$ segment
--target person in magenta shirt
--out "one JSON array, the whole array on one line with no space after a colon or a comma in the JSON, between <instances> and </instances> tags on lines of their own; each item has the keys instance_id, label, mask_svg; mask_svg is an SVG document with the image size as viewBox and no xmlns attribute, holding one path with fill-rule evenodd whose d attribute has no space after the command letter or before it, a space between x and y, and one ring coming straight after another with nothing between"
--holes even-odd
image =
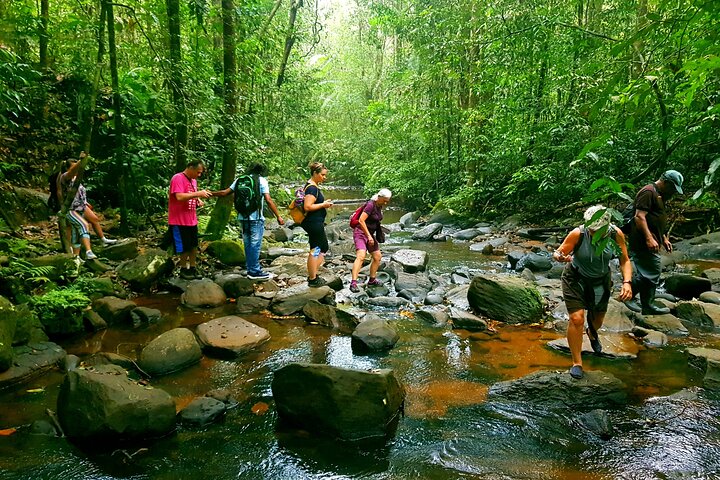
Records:
<instances>
[{"instance_id":1,"label":"person in magenta shirt","mask_svg":"<svg viewBox=\"0 0 720 480\"><path fill-rule=\"evenodd\" d=\"M197 274L196 267L196 261L198 242L198 225L196 209L204 204L201 199L211 197L210 190L197 190L197 179L204 171L204 163L199 160L193 160L188 163L185 170L173 176L170 183L168 206L168 220L170 235L175 252L179 257L179 263L181 268L180 277L188 279L195 278Z\"/></svg>"}]
</instances>

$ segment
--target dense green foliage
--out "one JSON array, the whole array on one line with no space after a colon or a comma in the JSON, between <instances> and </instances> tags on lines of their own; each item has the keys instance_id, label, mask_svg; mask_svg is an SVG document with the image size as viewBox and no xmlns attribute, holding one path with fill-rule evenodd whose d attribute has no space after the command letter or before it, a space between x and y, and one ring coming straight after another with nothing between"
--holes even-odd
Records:
<instances>
[{"instance_id":1,"label":"dense green foliage","mask_svg":"<svg viewBox=\"0 0 720 480\"><path fill-rule=\"evenodd\" d=\"M0 178L38 186L66 157L77 156L89 131L94 161L85 182L101 207L126 205L139 221L145 212L164 211L168 179L176 169L174 141L177 117L187 126L187 158L202 158L209 168L206 182L220 188L220 173L228 141L236 144L238 166L262 160L276 180L296 184L312 159L328 162L332 179L364 184L369 192L387 186L408 203L427 210L440 203L467 216L481 217L520 211L533 215L562 216L566 207L584 199L597 178L616 183L627 193L672 167L685 173L687 198L699 190L697 205L718 209L720 140L717 103L720 92L720 3L706 0L583 0L542 2L441 0L357 0L351 4L336 0L296 2L249 0L235 2L237 110L227 122L223 97L223 28L220 2L197 0L179 3L180 59L170 54L167 7L172 0L113 4L119 92L113 91L105 54L98 64L97 53L106 51L108 39L101 15L103 1L49 3L47 64L40 62L42 27L39 3L23 0L0 0ZM118 138L114 92L122 102L122 153L115 152ZM282 57L290 44L287 69Z\"/></svg>"},{"instance_id":2,"label":"dense green foliage","mask_svg":"<svg viewBox=\"0 0 720 480\"><path fill-rule=\"evenodd\" d=\"M90 299L83 293L79 290L74 288L67 288L52 290L41 296L33 297L30 303L33 309L38 315L46 331L50 335L66 335L76 333L83 331L83 311L87 309L90 305Z\"/></svg>"}]
</instances>

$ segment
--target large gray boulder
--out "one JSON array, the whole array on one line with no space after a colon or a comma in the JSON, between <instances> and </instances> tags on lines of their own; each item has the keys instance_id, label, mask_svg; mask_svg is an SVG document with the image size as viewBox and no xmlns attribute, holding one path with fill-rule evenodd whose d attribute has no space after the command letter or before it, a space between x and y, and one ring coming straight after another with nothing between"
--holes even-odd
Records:
<instances>
[{"instance_id":1,"label":"large gray boulder","mask_svg":"<svg viewBox=\"0 0 720 480\"><path fill-rule=\"evenodd\" d=\"M402 272L398 272L395 281L395 287L396 291L421 289L428 292L432 289L432 282L426 273L419 273L413 274Z\"/></svg>"},{"instance_id":2,"label":"large gray boulder","mask_svg":"<svg viewBox=\"0 0 720 480\"><path fill-rule=\"evenodd\" d=\"M701 277L709 279L713 285L720 285L720 268L707 268L701 273Z\"/></svg>"},{"instance_id":3,"label":"large gray boulder","mask_svg":"<svg viewBox=\"0 0 720 480\"><path fill-rule=\"evenodd\" d=\"M720 305L711 304L698 301L687 301L685 302L679 302L676 306L676 315L681 319L699 326L710 328L720 328Z\"/></svg>"},{"instance_id":4,"label":"large gray boulder","mask_svg":"<svg viewBox=\"0 0 720 480\"><path fill-rule=\"evenodd\" d=\"M464 229L457 232L452 235L453 238L457 240L464 241L471 240L480 234L479 230L475 228L467 228L469 229Z\"/></svg>"},{"instance_id":5,"label":"large gray boulder","mask_svg":"<svg viewBox=\"0 0 720 480\"><path fill-rule=\"evenodd\" d=\"M252 295L254 292L255 281L252 280L243 275L237 274L228 274L226 275L220 275L216 276L215 281L224 291L228 297L233 298Z\"/></svg>"},{"instance_id":6,"label":"large gray boulder","mask_svg":"<svg viewBox=\"0 0 720 480\"><path fill-rule=\"evenodd\" d=\"M99 251L99 253L103 258L115 261L120 261L129 260L137 257L139 253L138 246L138 240L133 238L126 238L128 239L123 239L112 245L102 247Z\"/></svg>"},{"instance_id":7,"label":"large gray boulder","mask_svg":"<svg viewBox=\"0 0 720 480\"><path fill-rule=\"evenodd\" d=\"M543 305L542 298L536 288L524 280L516 277L498 276L477 276L472 281L468 290L467 298L472 309L491 319L511 323L532 323L538 321L543 316Z\"/></svg>"},{"instance_id":8,"label":"large gray boulder","mask_svg":"<svg viewBox=\"0 0 720 480\"><path fill-rule=\"evenodd\" d=\"M392 259L400 264L405 272L410 273L425 271L429 258L427 252L421 250L407 249L401 249L392 254Z\"/></svg>"},{"instance_id":9,"label":"large gray boulder","mask_svg":"<svg viewBox=\"0 0 720 480\"><path fill-rule=\"evenodd\" d=\"M400 297L382 296L378 296L380 297L368 298L364 302L369 305L386 308L397 308L411 304L410 300Z\"/></svg>"},{"instance_id":10,"label":"large gray boulder","mask_svg":"<svg viewBox=\"0 0 720 480\"><path fill-rule=\"evenodd\" d=\"M453 307L451 306L449 316L452 322L453 328L464 329L470 331L485 331L487 328L487 322L473 314Z\"/></svg>"},{"instance_id":11,"label":"large gray boulder","mask_svg":"<svg viewBox=\"0 0 720 480\"><path fill-rule=\"evenodd\" d=\"M175 427L175 404L173 398L162 390L148 387L129 379L122 368L114 365L101 365L92 370L73 370L68 372L60 388L57 403L58 418L66 435L71 438L84 441L112 441L133 440L161 436L171 432Z\"/></svg>"},{"instance_id":12,"label":"large gray boulder","mask_svg":"<svg viewBox=\"0 0 720 480\"><path fill-rule=\"evenodd\" d=\"M573 379L567 372L537 371L518 379L497 383L491 386L488 393L488 400L503 400L529 402L550 406L583 409L590 409L624 405L628 399L624 384L612 374L597 370L586 371L582 379Z\"/></svg>"},{"instance_id":13,"label":"large gray boulder","mask_svg":"<svg viewBox=\"0 0 720 480\"><path fill-rule=\"evenodd\" d=\"M226 316L217 318L199 325L196 330L198 340L203 350L209 353L225 358L231 358L242 354L270 340L270 334L266 329L237 316Z\"/></svg>"},{"instance_id":14,"label":"large gray boulder","mask_svg":"<svg viewBox=\"0 0 720 480\"><path fill-rule=\"evenodd\" d=\"M445 310L441 310L436 308L424 308L415 312L415 317L427 323L436 326L443 326L447 324L450 320L450 316Z\"/></svg>"},{"instance_id":15,"label":"large gray boulder","mask_svg":"<svg viewBox=\"0 0 720 480\"><path fill-rule=\"evenodd\" d=\"M323 304L316 300L310 300L302 309L303 314L307 317L308 321L324 326L339 330L345 333L349 333L353 331L360 321L353 314L337 308L335 306Z\"/></svg>"},{"instance_id":16,"label":"large gray boulder","mask_svg":"<svg viewBox=\"0 0 720 480\"><path fill-rule=\"evenodd\" d=\"M415 232L412 236L412 240L423 241L430 241L436 234L440 233L443 229L443 223L432 223Z\"/></svg>"},{"instance_id":17,"label":"large gray boulder","mask_svg":"<svg viewBox=\"0 0 720 480\"><path fill-rule=\"evenodd\" d=\"M165 251L158 249L149 249L144 253L131 260L123 262L116 269L119 277L130 283L133 288L143 290L150 288L161 277L171 272L174 267L172 259Z\"/></svg>"},{"instance_id":18,"label":"large gray boulder","mask_svg":"<svg viewBox=\"0 0 720 480\"><path fill-rule=\"evenodd\" d=\"M514 267L516 271L521 271L527 268L534 272L550 271L553 265L549 255L543 255L535 253L529 253L521 258Z\"/></svg>"},{"instance_id":19,"label":"large gray boulder","mask_svg":"<svg viewBox=\"0 0 720 480\"><path fill-rule=\"evenodd\" d=\"M212 423L223 417L226 411L226 407L225 403L217 399L208 397L199 397L192 400L179 414L180 419L182 423L201 427Z\"/></svg>"},{"instance_id":20,"label":"large gray boulder","mask_svg":"<svg viewBox=\"0 0 720 480\"><path fill-rule=\"evenodd\" d=\"M197 307L201 308L210 307L216 307L226 304L227 298L224 289L211 280L204 278L203 279L190 281L185 292L181 295L181 302L190 307Z\"/></svg>"},{"instance_id":21,"label":"large gray boulder","mask_svg":"<svg viewBox=\"0 0 720 480\"><path fill-rule=\"evenodd\" d=\"M114 296L107 296L94 301L92 305L93 310L100 315L105 322L109 325L130 324L132 320L131 313L137 306L134 302L118 298Z\"/></svg>"},{"instance_id":22,"label":"large gray boulder","mask_svg":"<svg viewBox=\"0 0 720 480\"><path fill-rule=\"evenodd\" d=\"M709 279L686 274L674 274L665 279L665 288L667 292L680 298L688 300L699 297L704 292L712 290L712 285Z\"/></svg>"},{"instance_id":23,"label":"large gray boulder","mask_svg":"<svg viewBox=\"0 0 720 480\"><path fill-rule=\"evenodd\" d=\"M718 305L720 305L720 292L711 291L709 292L705 292L700 295L699 300L703 302Z\"/></svg>"},{"instance_id":24,"label":"large gray boulder","mask_svg":"<svg viewBox=\"0 0 720 480\"><path fill-rule=\"evenodd\" d=\"M708 361L713 361L720 362L720 350L718 349L702 347L687 348L688 364L704 372L706 371Z\"/></svg>"},{"instance_id":25,"label":"large gray boulder","mask_svg":"<svg viewBox=\"0 0 720 480\"><path fill-rule=\"evenodd\" d=\"M144 371L151 375L163 375L177 371L199 362L202 356L200 347L195 337L191 331L185 328L175 328L164 333L152 340L141 352L138 364Z\"/></svg>"},{"instance_id":26,"label":"large gray boulder","mask_svg":"<svg viewBox=\"0 0 720 480\"><path fill-rule=\"evenodd\" d=\"M373 316L373 317L366 319L357 326L351 337L351 347L353 351L361 353L383 351L392 349L399 339L399 335L395 328L390 325L387 321L381 318Z\"/></svg>"},{"instance_id":27,"label":"large gray boulder","mask_svg":"<svg viewBox=\"0 0 720 480\"><path fill-rule=\"evenodd\" d=\"M318 288L310 288L304 283L290 287L279 292L273 299L270 308L273 313L280 315L291 315L301 311L306 304L312 300L316 300L324 304L334 305L335 291L326 285Z\"/></svg>"},{"instance_id":28,"label":"large gray boulder","mask_svg":"<svg viewBox=\"0 0 720 480\"><path fill-rule=\"evenodd\" d=\"M278 414L281 419L309 431L347 440L355 440L373 437L384 437L393 432L400 415L405 396L404 389L392 370L385 369L373 371L352 370L325 365L315 364L292 363L276 371L272 383L272 392Z\"/></svg>"}]
</instances>

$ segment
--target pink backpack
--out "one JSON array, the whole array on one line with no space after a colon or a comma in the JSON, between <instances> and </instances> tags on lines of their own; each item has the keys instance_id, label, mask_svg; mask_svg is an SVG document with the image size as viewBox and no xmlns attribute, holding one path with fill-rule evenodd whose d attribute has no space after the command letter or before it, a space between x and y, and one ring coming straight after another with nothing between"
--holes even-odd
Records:
<instances>
[{"instance_id":1,"label":"pink backpack","mask_svg":"<svg viewBox=\"0 0 720 480\"><path fill-rule=\"evenodd\" d=\"M364 209L367 205L367 202L361 206L351 215L350 220L350 228L354 228L359 226L359 220L362 213Z\"/></svg>"}]
</instances>

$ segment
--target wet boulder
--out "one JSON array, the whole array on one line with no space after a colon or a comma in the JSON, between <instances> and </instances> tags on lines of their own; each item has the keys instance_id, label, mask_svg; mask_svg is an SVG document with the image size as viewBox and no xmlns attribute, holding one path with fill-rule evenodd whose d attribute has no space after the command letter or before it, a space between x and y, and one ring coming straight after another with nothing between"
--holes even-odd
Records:
<instances>
[{"instance_id":1,"label":"wet boulder","mask_svg":"<svg viewBox=\"0 0 720 480\"><path fill-rule=\"evenodd\" d=\"M240 314L255 313L259 312L266 309L269 305L270 301L266 299L252 296L248 297L239 297L236 301L236 313Z\"/></svg>"},{"instance_id":2,"label":"wet boulder","mask_svg":"<svg viewBox=\"0 0 720 480\"><path fill-rule=\"evenodd\" d=\"M200 361L202 356L201 349L195 337L191 331L185 328L175 328L164 333L154 339L143 348L137 364L147 373L154 376L167 374L181 370Z\"/></svg>"},{"instance_id":3,"label":"wet boulder","mask_svg":"<svg viewBox=\"0 0 720 480\"><path fill-rule=\"evenodd\" d=\"M179 414L180 420L184 425L189 425L201 427L215 422L224 416L226 409L225 403L214 398L206 397L197 397L190 402Z\"/></svg>"},{"instance_id":4,"label":"wet boulder","mask_svg":"<svg viewBox=\"0 0 720 480\"><path fill-rule=\"evenodd\" d=\"M470 310L470 304L468 298L469 285L462 285L452 289L447 292L446 297L450 306L457 308L461 310Z\"/></svg>"},{"instance_id":5,"label":"wet boulder","mask_svg":"<svg viewBox=\"0 0 720 480\"><path fill-rule=\"evenodd\" d=\"M508 242L508 237L498 237L496 238L492 238L486 241L471 244L469 248L471 252L472 251L477 252L481 252L486 255L492 255L498 248L502 246Z\"/></svg>"},{"instance_id":6,"label":"wet boulder","mask_svg":"<svg viewBox=\"0 0 720 480\"><path fill-rule=\"evenodd\" d=\"M71 254L64 253L58 254L41 256L28 259L28 262L37 267L52 267L46 272L45 276L51 280L56 281L62 278L68 278L77 276L78 267L75 262L75 257Z\"/></svg>"},{"instance_id":7,"label":"wet boulder","mask_svg":"<svg viewBox=\"0 0 720 480\"><path fill-rule=\"evenodd\" d=\"M677 317L670 314L656 315L642 315L636 314L635 318L638 325L667 334L669 336L688 336L689 334L688 330Z\"/></svg>"},{"instance_id":8,"label":"wet boulder","mask_svg":"<svg viewBox=\"0 0 720 480\"><path fill-rule=\"evenodd\" d=\"M12 305L8 302L10 309L5 306L0 306L0 322L4 317L9 322L13 321L9 317L14 317L16 326L12 344L16 346L32 343L48 342L48 337L40 320L34 311L33 312L27 304Z\"/></svg>"},{"instance_id":9,"label":"wet boulder","mask_svg":"<svg viewBox=\"0 0 720 480\"><path fill-rule=\"evenodd\" d=\"M185 292L181 295L181 302L190 307L210 308L223 305L227 302L227 297L222 287L211 280L203 279L190 281Z\"/></svg>"},{"instance_id":10,"label":"wet boulder","mask_svg":"<svg viewBox=\"0 0 720 480\"><path fill-rule=\"evenodd\" d=\"M449 314L450 319L454 328L463 329L470 331L485 331L487 328L487 322L473 314L456 308L451 307Z\"/></svg>"},{"instance_id":11,"label":"wet boulder","mask_svg":"<svg viewBox=\"0 0 720 480\"><path fill-rule=\"evenodd\" d=\"M443 229L443 223L432 223L417 231L412 235L412 239L418 241L431 241L436 234L440 233Z\"/></svg>"},{"instance_id":12,"label":"wet boulder","mask_svg":"<svg viewBox=\"0 0 720 480\"><path fill-rule=\"evenodd\" d=\"M720 363L720 350L712 348L700 347L687 348L688 364L704 372L707 368L708 361L712 360Z\"/></svg>"},{"instance_id":13,"label":"wet boulder","mask_svg":"<svg viewBox=\"0 0 720 480\"><path fill-rule=\"evenodd\" d=\"M162 313L160 310L146 307L135 307L131 312L131 318L133 326L147 325L152 324L158 323L162 318Z\"/></svg>"},{"instance_id":14,"label":"wet boulder","mask_svg":"<svg viewBox=\"0 0 720 480\"><path fill-rule=\"evenodd\" d=\"M521 271L526 268L531 270L533 272L551 271L553 265L549 255L543 255L536 253L529 253L531 254L524 255L517 263L514 268L517 271Z\"/></svg>"},{"instance_id":15,"label":"wet boulder","mask_svg":"<svg viewBox=\"0 0 720 480\"><path fill-rule=\"evenodd\" d=\"M289 228L285 227L279 227L271 230L271 234L273 238L276 242L289 242L293 240L294 234L293 230Z\"/></svg>"},{"instance_id":16,"label":"wet boulder","mask_svg":"<svg viewBox=\"0 0 720 480\"><path fill-rule=\"evenodd\" d=\"M467 228L469 229L464 229L457 232L451 236L456 240L464 241L471 240L480 234L479 230L475 228Z\"/></svg>"},{"instance_id":17,"label":"wet boulder","mask_svg":"<svg viewBox=\"0 0 720 480\"><path fill-rule=\"evenodd\" d=\"M17 324L17 318L14 311L14 309L11 305L9 308L0 308L0 372L3 372L7 370L12 366L14 353L13 348L13 338L14 340Z\"/></svg>"},{"instance_id":18,"label":"wet boulder","mask_svg":"<svg viewBox=\"0 0 720 480\"><path fill-rule=\"evenodd\" d=\"M409 228L419 217L421 213L417 212L409 212L401 216L398 223L404 228Z\"/></svg>"},{"instance_id":19,"label":"wet boulder","mask_svg":"<svg viewBox=\"0 0 720 480\"><path fill-rule=\"evenodd\" d=\"M392 260L400 264L405 272L410 273L425 271L429 258L427 252L419 250L409 249L401 249L392 254Z\"/></svg>"},{"instance_id":20,"label":"wet boulder","mask_svg":"<svg viewBox=\"0 0 720 480\"><path fill-rule=\"evenodd\" d=\"M472 281L468 289L467 298L472 309L491 319L511 323L532 323L538 321L543 316L543 302L538 290L526 281L520 278L503 276L476 276Z\"/></svg>"},{"instance_id":21,"label":"wet boulder","mask_svg":"<svg viewBox=\"0 0 720 480\"><path fill-rule=\"evenodd\" d=\"M274 296L270 306L272 312L279 315L291 315L301 311L306 304L312 300L316 300L323 304L334 305L335 292L332 288L325 286L314 288L309 287L304 283L284 289Z\"/></svg>"},{"instance_id":22,"label":"wet boulder","mask_svg":"<svg viewBox=\"0 0 720 480\"><path fill-rule=\"evenodd\" d=\"M60 388L57 403L57 412L60 423L66 435L73 439L85 441L108 440L112 441L133 440L160 436L170 433L175 427L175 404L173 398L162 390L148 387L129 379L122 368L114 365L103 365L91 370L75 370L68 372Z\"/></svg>"},{"instance_id":23,"label":"wet boulder","mask_svg":"<svg viewBox=\"0 0 720 480\"><path fill-rule=\"evenodd\" d=\"M677 297L688 300L699 297L704 292L712 290L712 285L709 279L686 274L674 274L665 279L665 288L667 292Z\"/></svg>"},{"instance_id":24,"label":"wet boulder","mask_svg":"<svg viewBox=\"0 0 720 480\"><path fill-rule=\"evenodd\" d=\"M292 363L275 371L272 383L272 392L278 414L282 420L309 431L347 440L357 440L372 437L384 437L393 433L400 415L405 396L404 389L392 370L385 369L370 371L348 369L319 364Z\"/></svg>"},{"instance_id":25,"label":"wet boulder","mask_svg":"<svg viewBox=\"0 0 720 480\"><path fill-rule=\"evenodd\" d=\"M703 302L716 305L720 305L720 292L711 291L709 292L705 292L700 295L699 300Z\"/></svg>"},{"instance_id":26,"label":"wet boulder","mask_svg":"<svg viewBox=\"0 0 720 480\"><path fill-rule=\"evenodd\" d=\"M640 338L645 346L649 348L658 348L663 347L668 344L668 339L667 335L661 332L654 330L648 329L641 327L637 326L632 329L633 334L636 338Z\"/></svg>"},{"instance_id":27,"label":"wet boulder","mask_svg":"<svg viewBox=\"0 0 720 480\"><path fill-rule=\"evenodd\" d=\"M3 372L0 372L0 390L28 382L48 371L54 369L64 361L66 353L61 347L54 343L50 342L40 342L14 347L13 352L13 359L11 367Z\"/></svg>"},{"instance_id":28,"label":"wet boulder","mask_svg":"<svg viewBox=\"0 0 720 480\"><path fill-rule=\"evenodd\" d=\"M409 290L421 289L429 292L432 288L432 282L426 273L421 273L411 274L401 271L396 273L395 286L396 291Z\"/></svg>"},{"instance_id":29,"label":"wet boulder","mask_svg":"<svg viewBox=\"0 0 720 480\"><path fill-rule=\"evenodd\" d=\"M552 371L537 371L518 379L497 383L491 386L488 393L488 400L518 401L535 403L563 408L590 409L624 405L627 401L627 396L625 384L608 372L597 370L586 371L582 379L573 379L567 371L560 372Z\"/></svg>"},{"instance_id":30,"label":"wet boulder","mask_svg":"<svg viewBox=\"0 0 720 480\"><path fill-rule=\"evenodd\" d=\"M105 322L109 325L127 324L131 324L131 311L138 307L134 302L122 299L112 296L108 296L95 300L92 305L93 310L100 315Z\"/></svg>"},{"instance_id":31,"label":"wet boulder","mask_svg":"<svg viewBox=\"0 0 720 480\"><path fill-rule=\"evenodd\" d=\"M230 358L238 356L270 340L270 334L266 329L237 316L223 316L199 325L196 329L196 334L202 349L208 353L225 358Z\"/></svg>"},{"instance_id":32,"label":"wet boulder","mask_svg":"<svg viewBox=\"0 0 720 480\"><path fill-rule=\"evenodd\" d=\"M327 327L340 330L342 332L349 333L353 331L360 321L353 314L337 308L335 306L323 304L316 300L311 300L304 305L302 311L309 321Z\"/></svg>"},{"instance_id":33,"label":"wet boulder","mask_svg":"<svg viewBox=\"0 0 720 480\"><path fill-rule=\"evenodd\" d=\"M158 249L150 249L133 259L121 263L116 270L120 278L130 283L135 289L144 290L148 289L162 277L170 273L175 266L170 256L165 251Z\"/></svg>"},{"instance_id":34,"label":"wet boulder","mask_svg":"<svg viewBox=\"0 0 720 480\"><path fill-rule=\"evenodd\" d=\"M436 308L424 308L415 312L415 316L426 323L437 326L443 326L447 324L450 320L450 316L445 310L441 310Z\"/></svg>"},{"instance_id":35,"label":"wet boulder","mask_svg":"<svg viewBox=\"0 0 720 480\"><path fill-rule=\"evenodd\" d=\"M365 285L361 287L367 295L371 298L387 296L391 293L388 287L384 285Z\"/></svg>"},{"instance_id":36,"label":"wet boulder","mask_svg":"<svg viewBox=\"0 0 720 480\"><path fill-rule=\"evenodd\" d=\"M706 366L705 375L703 381L703 386L707 389L718 391L720 390L720 360L707 359Z\"/></svg>"},{"instance_id":37,"label":"wet boulder","mask_svg":"<svg viewBox=\"0 0 720 480\"><path fill-rule=\"evenodd\" d=\"M354 353L361 353L384 351L392 349L399 339L399 333L385 320L376 316L370 318L366 319L358 325L353 332L351 338L351 347Z\"/></svg>"},{"instance_id":38,"label":"wet boulder","mask_svg":"<svg viewBox=\"0 0 720 480\"><path fill-rule=\"evenodd\" d=\"M720 268L710 268L705 270L701 273L701 277L709 279L713 285L720 285Z\"/></svg>"},{"instance_id":39,"label":"wet boulder","mask_svg":"<svg viewBox=\"0 0 720 480\"><path fill-rule=\"evenodd\" d=\"M381 307L386 308L397 308L408 305L411 305L411 302L405 298L400 297L382 296L366 299L365 302L369 305Z\"/></svg>"},{"instance_id":40,"label":"wet boulder","mask_svg":"<svg viewBox=\"0 0 720 480\"><path fill-rule=\"evenodd\" d=\"M607 412L599 409L596 409L581 415L577 418L577 423L586 430L596 435L604 440L609 440L614 435L614 428L611 420Z\"/></svg>"},{"instance_id":41,"label":"wet boulder","mask_svg":"<svg viewBox=\"0 0 720 480\"><path fill-rule=\"evenodd\" d=\"M243 244L232 240L217 240L209 243L207 250L208 254L212 256L225 265L233 266L236 265L245 265L246 258Z\"/></svg>"},{"instance_id":42,"label":"wet boulder","mask_svg":"<svg viewBox=\"0 0 720 480\"><path fill-rule=\"evenodd\" d=\"M139 253L138 246L138 240L133 238L126 238L128 239L123 239L112 245L102 247L98 253L104 258L109 260L118 261L130 260L137 257Z\"/></svg>"},{"instance_id":43,"label":"wet boulder","mask_svg":"<svg viewBox=\"0 0 720 480\"><path fill-rule=\"evenodd\" d=\"M628 332L632 330L634 326L632 319L634 316L633 312L623 303L614 298L610 298L607 310L601 331L620 332Z\"/></svg>"},{"instance_id":44,"label":"wet boulder","mask_svg":"<svg viewBox=\"0 0 720 480\"><path fill-rule=\"evenodd\" d=\"M720 305L711 304L698 301L679 302L676 306L676 315L681 319L696 325L709 328L720 328Z\"/></svg>"},{"instance_id":45,"label":"wet boulder","mask_svg":"<svg viewBox=\"0 0 720 480\"><path fill-rule=\"evenodd\" d=\"M234 273L232 274L217 275L214 280L224 291L227 297L234 298L252 295L254 292L255 281L252 280L243 275Z\"/></svg>"},{"instance_id":46,"label":"wet boulder","mask_svg":"<svg viewBox=\"0 0 720 480\"><path fill-rule=\"evenodd\" d=\"M408 300L413 303L417 303L422 304L426 298L427 292L426 290L417 288L419 289L407 289L397 292L397 297L404 298Z\"/></svg>"}]
</instances>

